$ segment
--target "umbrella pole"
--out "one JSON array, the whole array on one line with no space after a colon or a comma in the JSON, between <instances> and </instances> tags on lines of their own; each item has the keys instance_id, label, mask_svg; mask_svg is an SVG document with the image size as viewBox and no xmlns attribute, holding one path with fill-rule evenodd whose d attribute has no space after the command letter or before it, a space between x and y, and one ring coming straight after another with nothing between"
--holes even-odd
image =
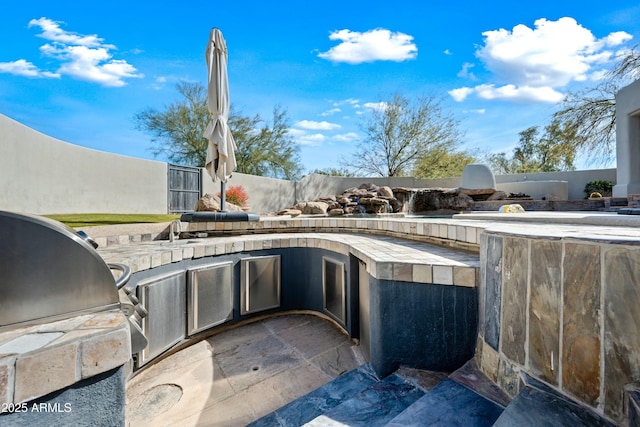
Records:
<instances>
[{"instance_id":1,"label":"umbrella pole","mask_svg":"<svg viewBox=\"0 0 640 427\"><path fill-rule=\"evenodd\" d=\"M220 206L220 210L221 212L225 212L226 196L226 183L221 181L221 187Z\"/></svg>"}]
</instances>

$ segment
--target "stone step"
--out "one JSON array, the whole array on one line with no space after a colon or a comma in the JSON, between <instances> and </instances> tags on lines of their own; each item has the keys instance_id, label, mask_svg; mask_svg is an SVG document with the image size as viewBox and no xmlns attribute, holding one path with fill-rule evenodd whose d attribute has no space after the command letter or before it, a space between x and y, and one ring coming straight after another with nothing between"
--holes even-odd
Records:
<instances>
[{"instance_id":1,"label":"stone step","mask_svg":"<svg viewBox=\"0 0 640 427\"><path fill-rule=\"evenodd\" d=\"M384 426L425 394L420 388L394 373L358 393L350 399L346 400L332 409L308 422L305 426L309 427L332 426L348 426L352 427L363 426L371 427Z\"/></svg>"},{"instance_id":2,"label":"stone step","mask_svg":"<svg viewBox=\"0 0 640 427\"><path fill-rule=\"evenodd\" d=\"M491 401L486 399L468 388L448 378L443 381L389 422L387 426L454 426L479 427L492 426L503 411L502 407Z\"/></svg>"},{"instance_id":3,"label":"stone step","mask_svg":"<svg viewBox=\"0 0 640 427\"><path fill-rule=\"evenodd\" d=\"M248 425L254 427L271 427L275 426L290 427L298 427L316 418L356 395L363 390L379 382L379 380L372 369L367 363L338 377L332 381L300 398L257 420Z\"/></svg>"},{"instance_id":4,"label":"stone step","mask_svg":"<svg viewBox=\"0 0 640 427\"><path fill-rule=\"evenodd\" d=\"M619 208L621 209L617 209L617 213L619 214L630 215L640 215L640 208Z\"/></svg>"},{"instance_id":5,"label":"stone step","mask_svg":"<svg viewBox=\"0 0 640 427\"><path fill-rule=\"evenodd\" d=\"M495 422L493 426L502 427L509 427L513 426L524 427L537 427L541 426L566 427L582 426L587 427L613 427L617 425L588 408L573 401L549 387L524 374L526 385L518 394Z\"/></svg>"}]
</instances>

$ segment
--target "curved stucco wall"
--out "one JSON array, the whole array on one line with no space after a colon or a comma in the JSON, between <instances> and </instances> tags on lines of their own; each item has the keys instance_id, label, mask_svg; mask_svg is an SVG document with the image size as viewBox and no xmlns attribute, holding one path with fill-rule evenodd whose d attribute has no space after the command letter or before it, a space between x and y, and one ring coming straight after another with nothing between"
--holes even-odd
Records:
<instances>
[{"instance_id":1,"label":"curved stucco wall","mask_svg":"<svg viewBox=\"0 0 640 427\"><path fill-rule=\"evenodd\" d=\"M45 135L0 114L0 209L35 214L76 213L168 213L167 163L135 158L80 147ZM330 195L341 194L344 190L366 183L396 187L420 188L433 187L452 188L461 185L461 177L430 180L407 177L336 177L314 174L307 175L298 182L234 173L227 186L242 185L249 195L250 211L261 213L273 212L292 206L296 203ZM561 197L575 200L585 198L584 187L587 182L598 179L616 181L616 169L591 170L494 176L498 187L506 183L545 181L566 181L568 196L563 189ZM219 181L214 183L204 170L202 176L202 193L216 193L220 191Z\"/></svg>"},{"instance_id":2,"label":"curved stucco wall","mask_svg":"<svg viewBox=\"0 0 640 427\"><path fill-rule=\"evenodd\" d=\"M45 135L0 114L0 209L35 214L80 213L167 213L167 167L166 163L135 158L84 148Z\"/></svg>"}]
</instances>

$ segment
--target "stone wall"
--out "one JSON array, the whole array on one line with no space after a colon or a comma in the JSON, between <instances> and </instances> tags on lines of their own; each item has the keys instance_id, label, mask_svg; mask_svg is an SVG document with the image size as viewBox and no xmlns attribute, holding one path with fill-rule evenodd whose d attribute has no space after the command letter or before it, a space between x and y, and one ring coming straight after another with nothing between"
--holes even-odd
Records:
<instances>
[{"instance_id":1,"label":"stone wall","mask_svg":"<svg viewBox=\"0 0 640 427\"><path fill-rule=\"evenodd\" d=\"M640 304L640 248L637 243L557 232L533 237L511 230L507 232L489 230L481 236L480 299L479 340L476 357L482 369L508 393L515 397L519 387L518 372L523 371L619 422L624 423L626 416L624 386L640 380L640 319L637 315L637 308Z\"/></svg>"}]
</instances>

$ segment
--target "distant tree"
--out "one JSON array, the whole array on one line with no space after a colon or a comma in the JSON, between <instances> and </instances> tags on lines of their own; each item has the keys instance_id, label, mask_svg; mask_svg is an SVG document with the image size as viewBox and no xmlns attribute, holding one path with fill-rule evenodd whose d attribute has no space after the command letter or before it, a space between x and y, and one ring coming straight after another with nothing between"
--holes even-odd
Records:
<instances>
[{"instance_id":1,"label":"distant tree","mask_svg":"<svg viewBox=\"0 0 640 427\"><path fill-rule=\"evenodd\" d=\"M514 150L512 156L508 158L505 152L488 155L488 161L494 173L502 174L517 173L546 172L566 170L575 170L574 165L576 150L583 142L583 138L576 135L576 127L564 126L556 119L544 128L543 134L539 136L539 127L531 127L521 132L518 146Z\"/></svg>"},{"instance_id":2,"label":"distant tree","mask_svg":"<svg viewBox=\"0 0 640 427\"><path fill-rule=\"evenodd\" d=\"M613 153L615 149L615 94L624 86L640 78L640 53L637 46L621 54L614 67L607 74L604 80L595 87L567 94L560 105L561 109L554 114L554 119L558 120L566 127L574 127L576 135L582 136L578 148L585 153L589 159L598 163L604 163Z\"/></svg>"},{"instance_id":3,"label":"distant tree","mask_svg":"<svg viewBox=\"0 0 640 427\"><path fill-rule=\"evenodd\" d=\"M151 108L147 108L134 116L137 128L150 134L152 143L151 152L155 157L163 155L172 163L204 167L208 142L203 136L209 117L206 88L199 83L179 82L175 87L183 99L169 105L162 111ZM279 178L296 179L301 175L299 156L299 148L287 133L288 123L286 111L277 106L273 109L273 122L270 126L262 120L259 115L252 117L243 116L231 105L228 123L237 146L236 156L238 172Z\"/></svg>"},{"instance_id":4,"label":"distant tree","mask_svg":"<svg viewBox=\"0 0 640 427\"><path fill-rule=\"evenodd\" d=\"M389 101L379 103L383 106L378 109L372 109L361 125L365 137L356 150L347 166L362 174L384 176L403 176L412 172L418 159L428 155L429 151L434 149L454 150L460 143L461 134L458 130L458 122L449 114L444 111L439 100L432 96L419 98L412 102L404 96L396 94Z\"/></svg>"},{"instance_id":5,"label":"distant tree","mask_svg":"<svg viewBox=\"0 0 640 427\"><path fill-rule=\"evenodd\" d=\"M469 164L477 162L477 157L474 153L467 151L457 151L451 152L442 147L430 149L426 155L421 157L416 161L413 173L412 175L418 178L425 178L429 179L453 177L461 176L465 166Z\"/></svg>"},{"instance_id":6,"label":"distant tree","mask_svg":"<svg viewBox=\"0 0 640 427\"><path fill-rule=\"evenodd\" d=\"M229 125L232 130L237 145L236 158L238 164L237 171L243 173L293 180L300 179L302 172L299 155L300 149L288 133L289 125L286 111L277 106L273 110L272 124L266 123L257 115L252 118L237 114L233 108L234 114L230 114Z\"/></svg>"},{"instance_id":7,"label":"distant tree","mask_svg":"<svg viewBox=\"0 0 640 427\"><path fill-rule=\"evenodd\" d=\"M172 163L204 167L208 142L203 134L209 119L206 89L200 84L180 82L176 85L177 92L184 98L165 107L164 111L148 108L138 113L133 117L137 128L150 134L152 145L150 150L155 157L163 155Z\"/></svg>"},{"instance_id":8,"label":"distant tree","mask_svg":"<svg viewBox=\"0 0 640 427\"><path fill-rule=\"evenodd\" d=\"M316 169L308 173L313 174L317 174L330 176L347 177L351 177L355 176L354 173L347 168L325 168L323 169Z\"/></svg>"}]
</instances>

